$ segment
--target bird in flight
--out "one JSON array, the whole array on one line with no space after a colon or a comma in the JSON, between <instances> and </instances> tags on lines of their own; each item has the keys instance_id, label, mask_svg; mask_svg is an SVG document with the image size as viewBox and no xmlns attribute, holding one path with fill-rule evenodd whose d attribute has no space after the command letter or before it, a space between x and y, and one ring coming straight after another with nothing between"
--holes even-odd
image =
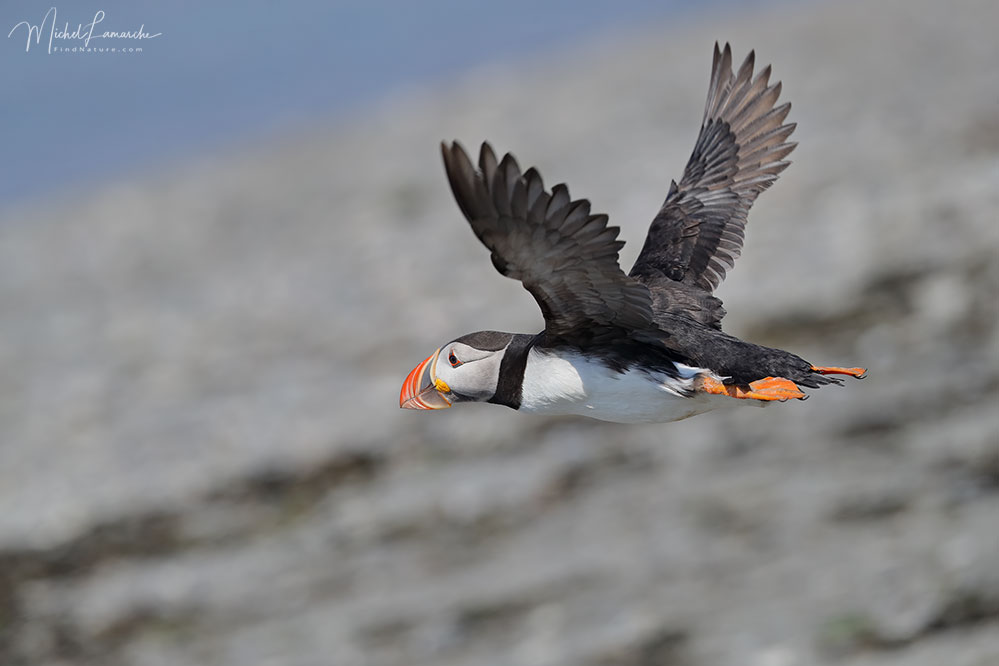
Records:
<instances>
[{"instance_id":1,"label":"bird in flight","mask_svg":"<svg viewBox=\"0 0 999 666\"><path fill-rule=\"evenodd\" d=\"M733 73L731 48L716 45L701 131L679 184L673 181L631 271L626 275L618 264L619 228L608 226L608 216L591 212L589 200L572 199L564 183L547 190L536 168L522 172L511 153L499 160L489 143L482 143L476 168L461 145L442 143L444 165L456 202L502 275L521 281L540 306L546 326L538 335L485 331L464 334L439 348L410 373L401 388L400 407L411 409L439 409L466 402L490 402L531 413L580 415L613 422L667 422L683 419L728 404L760 404L808 397L801 389L842 382L837 375L863 378L866 369L816 366L792 353L740 340L720 329L725 310L713 293L741 253L748 211L758 195L770 186L790 163L785 159L797 144L787 141L796 124L784 122L791 104L777 105L782 83L770 83L770 65L754 75L754 52Z\"/></svg>"}]
</instances>

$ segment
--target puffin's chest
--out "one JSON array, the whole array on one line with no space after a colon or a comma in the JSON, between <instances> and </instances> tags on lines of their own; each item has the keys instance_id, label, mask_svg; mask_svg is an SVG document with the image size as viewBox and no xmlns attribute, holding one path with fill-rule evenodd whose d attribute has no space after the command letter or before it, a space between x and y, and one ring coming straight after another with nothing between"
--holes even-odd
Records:
<instances>
[{"instance_id":1,"label":"puffin's chest","mask_svg":"<svg viewBox=\"0 0 999 666\"><path fill-rule=\"evenodd\" d=\"M520 411L545 414L575 414L606 421L629 423L675 421L711 410L720 404L709 395L694 392L694 380L702 369L678 365L679 377L673 377L661 372L649 372L636 367L619 373L597 360L580 354L569 354L540 351L535 348L530 350L524 373Z\"/></svg>"}]
</instances>

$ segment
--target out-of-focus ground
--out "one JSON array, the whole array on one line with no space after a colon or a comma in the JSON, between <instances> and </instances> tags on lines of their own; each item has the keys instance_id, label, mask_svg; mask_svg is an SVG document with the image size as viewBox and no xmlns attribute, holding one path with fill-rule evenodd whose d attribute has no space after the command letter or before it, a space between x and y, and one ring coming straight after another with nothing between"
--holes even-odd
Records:
<instances>
[{"instance_id":1,"label":"out-of-focus ground","mask_svg":"<svg viewBox=\"0 0 999 666\"><path fill-rule=\"evenodd\" d=\"M52 201L5 211L0 231L0 664L283 665L847 665L990 666L999 663L999 250L999 3L894 0L772 7L659 26L410 92L350 122ZM627 427L582 420L529 417L489 405L429 414L398 411L396 399L403 376L438 345L471 329L538 330L542 322L530 295L495 272L451 200L436 151L439 139L489 140L609 214L628 241L622 264L631 263L671 177L679 177L696 135L716 38L773 65L799 124L794 164L752 210L745 253L723 287L727 331L794 351L819 364L868 365L871 378L821 390L807 402L705 415L677 424Z\"/></svg>"}]
</instances>

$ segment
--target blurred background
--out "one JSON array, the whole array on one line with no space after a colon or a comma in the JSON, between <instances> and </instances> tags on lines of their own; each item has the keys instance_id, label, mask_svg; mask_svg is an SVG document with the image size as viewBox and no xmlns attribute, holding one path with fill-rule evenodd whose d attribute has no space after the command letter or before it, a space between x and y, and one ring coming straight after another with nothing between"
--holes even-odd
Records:
<instances>
[{"instance_id":1,"label":"blurred background","mask_svg":"<svg viewBox=\"0 0 999 666\"><path fill-rule=\"evenodd\" d=\"M37 0L12 0L0 7L0 113L5 159L0 194L0 665L289 665L788 666L818 664L995 666L999 661L999 44L999 4L985 0L844 2L507 2L478 7L459 2L154 3L113 0L52 6ZM636 426L529 416L486 404L430 414L398 410L398 389L409 370L445 341L472 330L540 331L541 313L520 284L497 275L453 202L439 161L439 140L490 141L609 214L627 241L621 264L630 266L672 177L678 179L696 138L716 39L773 66L798 124L794 164L753 208L743 256L721 288L728 332L826 364L867 366L869 379L819 391L808 402L713 413L675 424ZM84 41L49 37L49 28L90 24L102 12L95 32L143 29L155 38L90 42L139 52L59 51Z\"/></svg>"}]
</instances>

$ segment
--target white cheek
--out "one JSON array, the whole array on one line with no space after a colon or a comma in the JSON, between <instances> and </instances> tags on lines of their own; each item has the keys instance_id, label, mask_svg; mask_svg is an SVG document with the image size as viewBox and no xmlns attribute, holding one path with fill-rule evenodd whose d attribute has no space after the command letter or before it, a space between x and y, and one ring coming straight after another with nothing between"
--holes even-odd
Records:
<instances>
[{"instance_id":1,"label":"white cheek","mask_svg":"<svg viewBox=\"0 0 999 666\"><path fill-rule=\"evenodd\" d=\"M497 378L494 366L488 358L479 361L466 363L454 369L450 369L452 380L448 382L453 391L475 398L489 398L495 393Z\"/></svg>"},{"instance_id":2,"label":"white cheek","mask_svg":"<svg viewBox=\"0 0 999 666\"><path fill-rule=\"evenodd\" d=\"M439 363L436 369L436 378L446 383L450 386L453 387L461 381L461 379L453 368L446 362Z\"/></svg>"}]
</instances>

